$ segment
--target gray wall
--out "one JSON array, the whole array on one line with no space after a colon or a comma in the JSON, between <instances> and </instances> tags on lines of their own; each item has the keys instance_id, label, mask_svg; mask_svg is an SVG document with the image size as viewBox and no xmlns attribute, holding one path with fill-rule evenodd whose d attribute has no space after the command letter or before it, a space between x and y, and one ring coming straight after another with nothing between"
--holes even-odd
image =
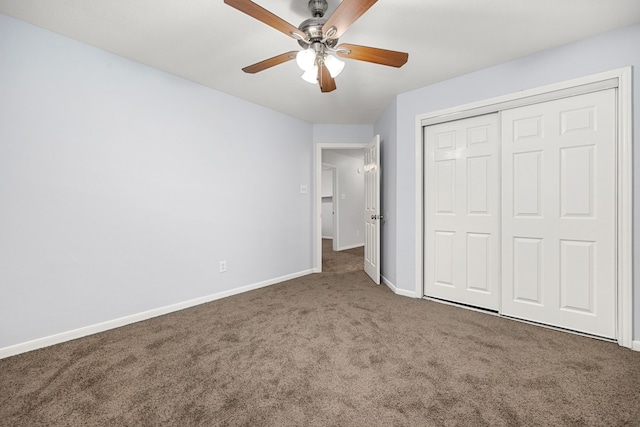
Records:
<instances>
[{"instance_id":1,"label":"gray wall","mask_svg":"<svg viewBox=\"0 0 640 427\"><path fill-rule=\"evenodd\" d=\"M314 143L360 143L365 144L370 142L374 136L373 129L373 125L355 125L333 124L315 124L313 127L313 139Z\"/></svg>"},{"instance_id":2,"label":"gray wall","mask_svg":"<svg viewBox=\"0 0 640 427\"><path fill-rule=\"evenodd\" d=\"M388 210L396 210L395 230L390 229L385 238L385 251L394 251L388 247L395 240L396 270L393 276L387 276L398 288L413 292L415 288L415 241L421 237L416 235L415 224L415 185L417 172L415 165L415 119L417 115L584 76L627 66L634 66L634 107L640 105L640 24L629 27L546 51L399 95L397 99L397 148L395 165L386 164L385 173L395 175L396 201L387 198L385 204L395 204ZM640 212L639 208L640 174L635 174L634 181L635 192L634 203L634 253L638 253L640 242ZM640 339L640 283L636 275L634 283L634 336L636 340ZM386 115L393 113L393 105L376 124L375 129L381 134L394 134L393 125ZM637 111L634 115L634 141L639 141L640 127ZM634 153L634 165L638 165L640 160L640 150L636 149ZM383 193L388 194L390 190L385 188Z\"/></svg>"},{"instance_id":3,"label":"gray wall","mask_svg":"<svg viewBox=\"0 0 640 427\"><path fill-rule=\"evenodd\" d=\"M322 206L322 238L334 238L334 210L333 193L335 168L322 169L322 182L321 186Z\"/></svg>"},{"instance_id":4,"label":"gray wall","mask_svg":"<svg viewBox=\"0 0 640 427\"><path fill-rule=\"evenodd\" d=\"M312 268L311 192L301 195L300 185L312 185L313 125L150 68L7 17L0 15L0 349L16 344L305 271ZM228 272L218 273L218 261L227 260Z\"/></svg>"}]
</instances>

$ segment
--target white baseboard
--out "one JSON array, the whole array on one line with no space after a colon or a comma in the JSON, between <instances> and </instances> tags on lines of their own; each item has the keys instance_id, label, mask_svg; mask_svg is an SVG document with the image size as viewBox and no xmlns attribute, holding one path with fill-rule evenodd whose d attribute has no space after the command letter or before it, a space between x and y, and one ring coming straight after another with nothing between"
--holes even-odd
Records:
<instances>
[{"instance_id":1,"label":"white baseboard","mask_svg":"<svg viewBox=\"0 0 640 427\"><path fill-rule=\"evenodd\" d=\"M419 297L415 295L415 292L402 289L398 288L385 277L381 276L382 283L384 284L392 290L395 294L411 298L419 298Z\"/></svg>"},{"instance_id":2,"label":"white baseboard","mask_svg":"<svg viewBox=\"0 0 640 427\"><path fill-rule=\"evenodd\" d=\"M0 348L0 359L61 343L123 326L178 311L195 306L224 298L297 278L308 275L314 272L312 269L307 270L222 292L166 306L92 325L41 338L7 347Z\"/></svg>"},{"instance_id":3,"label":"white baseboard","mask_svg":"<svg viewBox=\"0 0 640 427\"><path fill-rule=\"evenodd\" d=\"M389 281L385 276L381 275L381 279L382 283L389 287L392 292L397 293L397 289L394 284Z\"/></svg>"},{"instance_id":4,"label":"white baseboard","mask_svg":"<svg viewBox=\"0 0 640 427\"><path fill-rule=\"evenodd\" d=\"M635 351L640 351L640 341L633 341L632 345L632 349Z\"/></svg>"},{"instance_id":5,"label":"white baseboard","mask_svg":"<svg viewBox=\"0 0 640 427\"><path fill-rule=\"evenodd\" d=\"M333 240L333 236L322 236L322 239Z\"/></svg>"},{"instance_id":6,"label":"white baseboard","mask_svg":"<svg viewBox=\"0 0 640 427\"><path fill-rule=\"evenodd\" d=\"M364 243L361 243L357 244L348 246L338 247L337 250L338 251L346 250L356 248L365 246L364 245Z\"/></svg>"}]
</instances>

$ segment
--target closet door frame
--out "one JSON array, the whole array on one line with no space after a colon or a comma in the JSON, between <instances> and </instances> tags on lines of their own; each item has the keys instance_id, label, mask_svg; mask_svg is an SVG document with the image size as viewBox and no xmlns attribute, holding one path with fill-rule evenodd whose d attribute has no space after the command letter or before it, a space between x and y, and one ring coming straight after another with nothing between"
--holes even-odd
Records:
<instances>
[{"instance_id":1,"label":"closet door frame","mask_svg":"<svg viewBox=\"0 0 640 427\"><path fill-rule=\"evenodd\" d=\"M424 293L424 194L423 177L424 173L423 152L425 126L501 111L508 109L611 88L617 88L617 102L616 181L617 185L616 216L617 221L616 236L617 257L616 262L617 292L616 340L621 347L633 348L633 306L632 291L633 287L632 228L633 182L632 173L633 161L632 138L632 71L630 66L618 69L476 102L416 116L415 127L415 163L416 207L415 224L416 236L415 259L416 295L422 297Z\"/></svg>"}]
</instances>

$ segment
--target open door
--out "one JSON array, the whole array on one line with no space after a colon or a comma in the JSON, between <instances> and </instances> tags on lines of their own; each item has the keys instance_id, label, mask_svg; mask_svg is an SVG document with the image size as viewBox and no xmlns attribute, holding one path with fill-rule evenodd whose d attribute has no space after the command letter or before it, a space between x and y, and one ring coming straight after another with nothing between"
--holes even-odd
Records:
<instances>
[{"instance_id":1,"label":"open door","mask_svg":"<svg viewBox=\"0 0 640 427\"><path fill-rule=\"evenodd\" d=\"M379 159L380 149L380 138L377 134L365 149L364 166L365 175L364 173L365 183L364 187L365 195L365 254L364 267L365 271L376 284L380 284L380 221L382 217L380 214L380 171Z\"/></svg>"}]
</instances>

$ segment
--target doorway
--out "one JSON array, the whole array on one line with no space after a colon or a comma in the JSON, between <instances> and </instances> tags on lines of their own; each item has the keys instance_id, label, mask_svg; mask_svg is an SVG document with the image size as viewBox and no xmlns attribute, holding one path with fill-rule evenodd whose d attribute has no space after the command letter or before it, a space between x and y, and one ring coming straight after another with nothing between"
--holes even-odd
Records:
<instances>
[{"instance_id":1,"label":"doorway","mask_svg":"<svg viewBox=\"0 0 640 427\"><path fill-rule=\"evenodd\" d=\"M343 252L364 247L364 241L364 150L367 144L335 143L317 143L316 148L316 191L315 204L316 236L314 248L314 272L323 272L323 247L330 246L334 251ZM335 169L331 200L333 208L333 236L330 242L323 238L323 224L327 224L322 211L327 212L328 193L323 186L323 172L327 167ZM364 254L360 260L364 263Z\"/></svg>"}]
</instances>

